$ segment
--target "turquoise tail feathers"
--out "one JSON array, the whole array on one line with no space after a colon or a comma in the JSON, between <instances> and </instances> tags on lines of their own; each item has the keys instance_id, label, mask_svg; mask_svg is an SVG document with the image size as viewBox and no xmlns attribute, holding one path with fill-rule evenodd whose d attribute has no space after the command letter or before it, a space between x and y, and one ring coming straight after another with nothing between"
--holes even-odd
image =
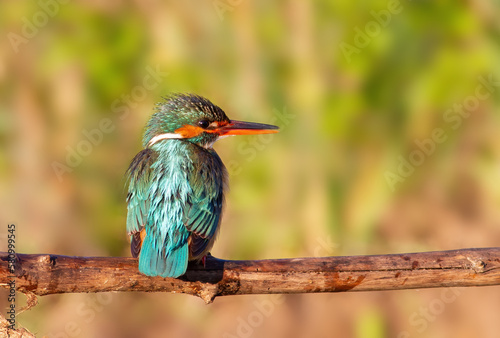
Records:
<instances>
[{"instance_id":1,"label":"turquoise tail feathers","mask_svg":"<svg viewBox=\"0 0 500 338\"><path fill-rule=\"evenodd\" d=\"M164 245L157 245L153 241L152 236L146 236L139 257L139 271L149 276L156 276L177 278L186 272L188 262L189 254L188 244L187 241L182 241L186 244L176 246L172 249L170 248L166 249Z\"/></svg>"}]
</instances>

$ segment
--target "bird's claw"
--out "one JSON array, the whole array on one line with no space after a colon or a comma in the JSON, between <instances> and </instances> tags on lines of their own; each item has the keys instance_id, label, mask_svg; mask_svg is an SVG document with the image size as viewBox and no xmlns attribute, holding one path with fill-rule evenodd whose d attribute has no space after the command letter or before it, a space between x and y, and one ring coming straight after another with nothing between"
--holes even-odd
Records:
<instances>
[{"instance_id":1,"label":"bird's claw","mask_svg":"<svg viewBox=\"0 0 500 338\"><path fill-rule=\"evenodd\" d=\"M204 268L206 268L206 263L207 257L211 256L211 253L210 252L208 253L202 257L201 261L203 265Z\"/></svg>"}]
</instances>

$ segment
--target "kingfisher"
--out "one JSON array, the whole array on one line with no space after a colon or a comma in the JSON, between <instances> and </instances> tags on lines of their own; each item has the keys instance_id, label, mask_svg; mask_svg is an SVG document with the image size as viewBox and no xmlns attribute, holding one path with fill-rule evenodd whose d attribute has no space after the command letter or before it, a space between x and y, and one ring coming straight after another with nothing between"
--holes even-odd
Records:
<instances>
[{"instance_id":1,"label":"kingfisher","mask_svg":"<svg viewBox=\"0 0 500 338\"><path fill-rule=\"evenodd\" d=\"M272 125L230 120L222 109L203 97L193 94L172 94L156 105L155 111L146 126L143 141L143 149L133 159L127 171L127 176L129 184L127 198L127 232L130 237L132 257L139 258L138 268L140 272L148 276L179 277L186 272L188 261L204 261L206 255L212 247L220 227L224 198L224 192L227 186L227 171L222 161L213 148L213 144L219 139L227 136L277 133L279 128Z\"/></svg>"}]
</instances>

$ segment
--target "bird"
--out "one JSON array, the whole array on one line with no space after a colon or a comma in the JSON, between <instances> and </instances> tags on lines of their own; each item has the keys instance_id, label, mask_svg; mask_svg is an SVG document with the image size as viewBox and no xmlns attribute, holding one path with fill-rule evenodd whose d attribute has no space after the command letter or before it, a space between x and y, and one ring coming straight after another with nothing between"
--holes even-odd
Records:
<instances>
[{"instance_id":1,"label":"bird","mask_svg":"<svg viewBox=\"0 0 500 338\"><path fill-rule=\"evenodd\" d=\"M195 94L175 93L162 98L146 125L143 140L143 148L132 160L127 170L126 175L128 181L126 230L129 237L132 256L138 259L138 269L144 275L178 278L186 273L188 261L203 261L213 245L219 231L224 202L224 194L228 185L228 173L221 159L213 148L213 144L219 139L234 135L248 135L278 133L279 126L265 124L230 120L222 109L203 97Z\"/></svg>"}]
</instances>

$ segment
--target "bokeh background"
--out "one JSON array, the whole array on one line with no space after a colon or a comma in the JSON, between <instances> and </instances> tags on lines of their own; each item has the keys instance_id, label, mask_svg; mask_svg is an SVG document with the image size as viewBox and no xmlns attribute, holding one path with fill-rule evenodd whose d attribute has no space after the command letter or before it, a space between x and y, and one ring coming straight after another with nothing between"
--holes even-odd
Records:
<instances>
[{"instance_id":1,"label":"bokeh background","mask_svg":"<svg viewBox=\"0 0 500 338\"><path fill-rule=\"evenodd\" d=\"M0 13L0 218L1 248L5 248L7 223L17 224L17 252L92 256L130 256L125 230L126 210L123 175L131 159L140 150L143 127L161 96L173 92L193 92L207 97L224 109L231 118L280 125L281 133L274 136L229 138L214 145L230 170L230 189L220 237L211 253L225 259L256 259L313 256L377 254L498 246L500 241L500 136L500 39L499 2L486 0L440 1L250 1L225 0L172 2L152 1L39 1L4 1ZM332 294L225 297L208 306L194 296L146 293L71 294L40 297L40 305L18 316L18 323L41 337L473 337L498 337L500 293L499 287ZM417 162L412 171L403 165L419 148L417 143L432 137L438 127L446 138ZM7 298L2 296L0 305L5 308ZM460 113L458 104L469 107ZM25 302L20 294L18 307Z\"/></svg>"}]
</instances>

